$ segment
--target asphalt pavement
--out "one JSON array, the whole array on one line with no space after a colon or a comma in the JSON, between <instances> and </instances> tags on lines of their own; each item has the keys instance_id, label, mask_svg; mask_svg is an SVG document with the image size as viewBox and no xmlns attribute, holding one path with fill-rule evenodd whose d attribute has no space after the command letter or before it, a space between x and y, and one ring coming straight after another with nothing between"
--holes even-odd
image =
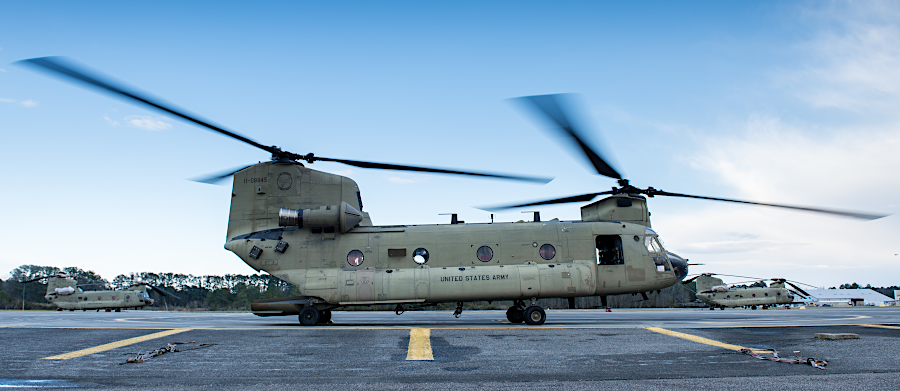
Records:
<instances>
[{"instance_id":1,"label":"asphalt pavement","mask_svg":"<svg viewBox=\"0 0 900 391\"><path fill-rule=\"evenodd\" d=\"M608 313L598 310L550 310L544 327L508 324L502 311L467 311L458 320L448 311L408 312L399 316L389 312L351 311L334 312L332 324L315 327L299 327L296 317L261 318L248 313L163 312L159 311L85 312L0 311L0 387L62 388L165 389L226 388L317 389L446 389L462 387L480 389L696 389L900 389L900 308L801 309L797 310L617 310ZM740 352L743 347L770 358L774 349L783 357L799 356L827 360L824 370L807 365L761 360ZM136 363L126 363L127 358L165 347L174 342L177 350ZM860 339L836 340L813 339L815 333L858 333Z\"/></svg>"}]
</instances>

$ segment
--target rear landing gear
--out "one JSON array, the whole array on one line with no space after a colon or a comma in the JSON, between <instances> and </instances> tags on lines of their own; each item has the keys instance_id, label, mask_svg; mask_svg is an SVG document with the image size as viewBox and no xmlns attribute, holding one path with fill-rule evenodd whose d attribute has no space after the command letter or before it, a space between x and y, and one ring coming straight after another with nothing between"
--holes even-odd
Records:
<instances>
[{"instance_id":1,"label":"rear landing gear","mask_svg":"<svg viewBox=\"0 0 900 391\"><path fill-rule=\"evenodd\" d=\"M302 309L299 314L299 321L301 325L306 326L313 326L320 322L319 321L321 315L319 311L313 306L307 306Z\"/></svg>"}]
</instances>

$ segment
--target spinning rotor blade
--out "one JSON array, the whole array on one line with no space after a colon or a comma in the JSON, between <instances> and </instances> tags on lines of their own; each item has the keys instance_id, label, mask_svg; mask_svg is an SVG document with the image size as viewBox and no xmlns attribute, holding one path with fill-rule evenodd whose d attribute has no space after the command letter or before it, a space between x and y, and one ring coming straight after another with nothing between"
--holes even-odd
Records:
<instances>
[{"instance_id":1,"label":"spinning rotor blade","mask_svg":"<svg viewBox=\"0 0 900 391\"><path fill-rule=\"evenodd\" d=\"M529 96L518 98L519 100L530 103L536 111L542 114L560 128L566 135L570 136L582 151L593 166L598 174L617 179L622 179L621 174L611 167L601 156L588 146L584 140L583 132L577 130L570 120L571 116L566 114L563 108L564 105L563 100L564 94Z\"/></svg>"},{"instance_id":2,"label":"spinning rotor blade","mask_svg":"<svg viewBox=\"0 0 900 391\"><path fill-rule=\"evenodd\" d=\"M809 294L802 289L800 288L796 285L790 282L786 281L784 282L786 283L801 293L805 296L810 296Z\"/></svg>"},{"instance_id":3,"label":"spinning rotor blade","mask_svg":"<svg viewBox=\"0 0 900 391\"><path fill-rule=\"evenodd\" d=\"M301 155L285 151L275 146L266 146L244 136L211 123L187 112L162 103L146 94L126 87L94 72L78 66L60 57L43 57L17 61L20 63L52 74L70 80L81 82L131 101L139 103L176 116L211 130L261 149L272 154L273 160L286 158L293 160L303 159L312 164L315 160L338 162L358 167L367 168L440 173L487 177L545 183L552 179L460 171L379 163L366 162L329 158L317 157L313 154ZM198 179L197 182L212 183L231 175L240 169L226 174L218 174L211 177Z\"/></svg>"},{"instance_id":4,"label":"spinning rotor blade","mask_svg":"<svg viewBox=\"0 0 900 391\"><path fill-rule=\"evenodd\" d=\"M218 173L202 177L191 179L192 181L209 184L215 184L233 175L238 172L252 166L247 164L247 166L243 166L236 169L230 169L223 172Z\"/></svg>"},{"instance_id":5,"label":"spinning rotor blade","mask_svg":"<svg viewBox=\"0 0 900 391\"><path fill-rule=\"evenodd\" d=\"M489 207L481 208L485 210L500 210L516 208L520 207L566 203L575 202L584 202L593 200L596 196L607 194L612 194L612 191L605 191L605 192L585 194L581 195L549 200L535 202L515 205Z\"/></svg>"},{"instance_id":6,"label":"spinning rotor blade","mask_svg":"<svg viewBox=\"0 0 900 391\"><path fill-rule=\"evenodd\" d=\"M395 170L404 171L427 172L449 174L475 176L524 181L542 183L546 184L553 180L550 178L543 178L519 176L502 174L483 173L451 170L413 166L358 161L352 160L328 158L315 156L313 161L323 161L336 162L362 168Z\"/></svg>"},{"instance_id":7,"label":"spinning rotor blade","mask_svg":"<svg viewBox=\"0 0 900 391\"><path fill-rule=\"evenodd\" d=\"M652 191L651 196L661 195L666 196L680 197L719 201L739 203L775 207L791 209L812 212L830 214L866 220L875 220L888 215L879 215L855 212L831 210L825 209L774 204L739 200L713 197L699 196L668 192L660 190Z\"/></svg>"},{"instance_id":8,"label":"spinning rotor blade","mask_svg":"<svg viewBox=\"0 0 900 391\"><path fill-rule=\"evenodd\" d=\"M278 151L276 148L263 145L246 137L199 119L182 111L162 104L134 90L130 90L100 75L78 67L60 57L43 57L18 61L18 63L36 68L58 76L63 76L70 79L82 82L108 92L157 109L194 123L211 130L246 143L274 154Z\"/></svg>"},{"instance_id":9,"label":"spinning rotor blade","mask_svg":"<svg viewBox=\"0 0 900 391\"><path fill-rule=\"evenodd\" d=\"M789 289L789 291L796 295L801 297L805 299L807 299L809 295L808 294L804 295L799 293L799 292L792 290Z\"/></svg>"},{"instance_id":10,"label":"spinning rotor blade","mask_svg":"<svg viewBox=\"0 0 900 391\"><path fill-rule=\"evenodd\" d=\"M146 285L153 290L163 295L175 298L180 300L180 297L177 296L173 294L155 286L151 285Z\"/></svg>"}]
</instances>

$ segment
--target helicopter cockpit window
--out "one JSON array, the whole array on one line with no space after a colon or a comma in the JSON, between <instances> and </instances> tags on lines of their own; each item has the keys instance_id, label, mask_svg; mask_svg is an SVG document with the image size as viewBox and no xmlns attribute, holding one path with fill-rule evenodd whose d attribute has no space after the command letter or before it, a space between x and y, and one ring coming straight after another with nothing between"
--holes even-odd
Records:
<instances>
[{"instance_id":1,"label":"helicopter cockpit window","mask_svg":"<svg viewBox=\"0 0 900 391\"><path fill-rule=\"evenodd\" d=\"M622 240L620 236L616 235L600 235L596 237L596 247L597 261L598 265L619 265L624 264L624 259L622 247Z\"/></svg>"}]
</instances>

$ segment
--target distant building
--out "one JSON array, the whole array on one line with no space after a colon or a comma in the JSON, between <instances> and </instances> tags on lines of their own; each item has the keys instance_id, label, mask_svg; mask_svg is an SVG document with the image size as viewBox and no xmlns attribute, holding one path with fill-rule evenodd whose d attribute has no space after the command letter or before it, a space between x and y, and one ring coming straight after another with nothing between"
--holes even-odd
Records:
<instances>
[{"instance_id":1,"label":"distant building","mask_svg":"<svg viewBox=\"0 0 900 391\"><path fill-rule=\"evenodd\" d=\"M893 305L896 300L871 289L811 289L805 291L811 295L807 300L799 300L812 305L822 305L827 304L833 306L861 306L863 305L872 306Z\"/></svg>"}]
</instances>

